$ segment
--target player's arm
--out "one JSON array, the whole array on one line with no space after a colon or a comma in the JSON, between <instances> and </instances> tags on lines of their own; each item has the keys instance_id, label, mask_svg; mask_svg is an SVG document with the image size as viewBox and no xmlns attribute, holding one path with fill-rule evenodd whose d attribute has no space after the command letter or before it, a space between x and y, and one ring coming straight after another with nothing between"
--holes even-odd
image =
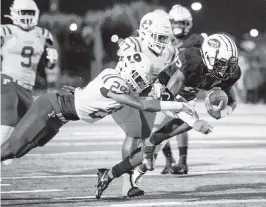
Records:
<instances>
[{"instance_id":1,"label":"player's arm","mask_svg":"<svg viewBox=\"0 0 266 207\"><path fill-rule=\"evenodd\" d=\"M101 88L101 91L102 95L108 98L111 98L124 105L127 105L133 108L135 108L144 111L156 112L161 111L171 110L178 111L187 110L189 106L188 105L187 103L177 102L167 101L151 100L147 100L143 99L127 94L120 94L112 92L112 91L105 88Z\"/></svg>"},{"instance_id":2,"label":"player's arm","mask_svg":"<svg viewBox=\"0 0 266 207\"><path fill-rule=\"evenodd\" d=\"M226 107L220 111L220 118L222 118L226 116L231 114L235 108L236 108L237 104L236 92L234 86L232 86L230 87L222 88L223 91L227 94L228 98L228 103Z\"/></svg>"},{"instance_id":3,"label":"player's arm","mask_svg":"<svg viewBox=\"0 0 266 207\"><path fill-rule=\"evenodd\" d=\"M179 70L177 70L170 79L168 83L167 84L166 88L172 93L174 97L177 96L182 87L184 83L185 77L183 73Z\"/></svg>"}]
</instances>

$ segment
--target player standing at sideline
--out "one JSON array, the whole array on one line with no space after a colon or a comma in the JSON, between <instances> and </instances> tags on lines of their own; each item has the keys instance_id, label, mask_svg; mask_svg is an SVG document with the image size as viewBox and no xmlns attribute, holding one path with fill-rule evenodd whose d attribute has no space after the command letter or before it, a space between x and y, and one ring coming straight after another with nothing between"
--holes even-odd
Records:
<instances>
[{"instance_id":1,"label":"player standing at sideline","mask_svg":"<svg viewBox=\"0 0 266 207\"><path fill-rule=\"evenodd\" d=\"M178 94L182 95L187 101L193 100L196 96L199 90L209 90L215 87L220 87L228 95L228 105L224 107L222 101L216 106L209 104L207 96L207 109L210 115L216 119L219 119L231 114L237 105L236 96L234 89L234 85L241 75L241 71L238 65L238 57L237 48L233 40L225 34L214 34L205 39L200 49L194 47L183 50L180 55L176 65L159 76L160 82L166 85L173 98ZM112 180L131 170L142 163L140 172L137 167L132 176L132 181L137 184L147 170L153 170L156 156L160 149L162 142L176 135L191 129L188 124L184 123L181 119L173 119L165 125L157 126L158 130L147 139L144 141L142 150L139 148L133 152L130 156L110 169L99 169L98 174L98 183L96 187L96 198L100 198L103 192ZM202 131L206 133L210 132L210 127L207 123L200 126ZM197 122L198 118L194 116L191 116L193 122ZM190 91L182 90L185 86L191 89ZM129 166L128 162L129 158L131 161Z\"/></svg>"},{"instance_id":2,"label":"player standing at sideline","mask_svg":"<svg viewBox=\"0 0 266 207\"><path fill-rule=\"evenodd\" d=\"M23 117L5 143L1 147L1 161L14 158L19 158L23 156L33 149L39 146L43 146L47 143L58 133L60 128L66 123L71 120L82 120L93 123L116 111L121 109L125 105L141 110L151 111L152 112L169 110L178 111L176 112L191 110L189 104L174 101L142 100L130 94L139 93L149 85L150 81L150 76L151 64L149 59L144 55L139 52L125 58L117 65L116 70L112 69L105 69L92 81L85 88L78 88L72 93L66 95L58 93L51 93L43 95L37 98Z\"/></svg>"},{"instance_id":3,"label":"player standing at sideline","mask_svg":"<svg viewBox=\"0 0 266 207\"><path fill-rule=\"evenodd\" d=\"M198 47L200 48L203 42L204 38L199 34L191 34L190 31L193 25L193 19L191 13L187 8L180 5L174 5L168 14L172 27L174 36L173 37L172 44L181 51L186 48L194 47ZM188 142L188 132L177 136L178 145L179 153L179 160L177 165L172 153L171 147L169 142L163 147L162 151L166 159L166 164L164 168L161 173L164 174L170 173L177 174L187 174L188 172L187 160ZM194 100L190 100L190 104L195 105Z\"/></svg>"},{"instance_id":4,"label":"player standing at sideline","mask_svg":"<svg viewBox=\"0 0 266 207\"><path fill-rule=\"evenodd\" d=\"M51 69L54 67L58 57L57 51L52 48L53 44L53 38L51 34L48 30L37 26L39 17L39 10L36 4L33 0L15 0L10 8L10 16L6 16L12 19L13 24L1 25L1 60L2 64L1 81L1 145L5 142L12 132L19 121L26 113L33 101L33 95L32 91L35 83L36 71L42 55L46 55L46 67ZM8 160L5 164L11 164L12 160Z\"/></svg>"}]
</instances>

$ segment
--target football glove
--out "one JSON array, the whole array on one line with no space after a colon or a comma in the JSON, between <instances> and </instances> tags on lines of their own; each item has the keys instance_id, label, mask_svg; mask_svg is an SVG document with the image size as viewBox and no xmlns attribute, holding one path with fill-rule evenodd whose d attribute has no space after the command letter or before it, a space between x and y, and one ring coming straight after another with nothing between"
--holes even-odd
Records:
<instances>
[{"instance_id":1,"label":"football glove","mask_svg":"<svg viewBox=\"0 0 266 207\"><path fill-rule=\"evenodd\" d=\"M207 98L206 105L207 112L209 113L209 115L216 119L220 119L222 117L221 114L222 109L223 105L223 101L220 102L218 106L214 105L213 106Z\"/></svg>"},{"instance_id":2,"label":"football glove","mask_svg":"<svg viewBox=\"0 0 266 207\"><path fill-rule=\"evenodd\" d=\"M56 49L52 48L46 48L46 52L47 54L46 58L53 64L55 64L57 62L58 58L58 53Z\"/></svg>"}]
</instances>

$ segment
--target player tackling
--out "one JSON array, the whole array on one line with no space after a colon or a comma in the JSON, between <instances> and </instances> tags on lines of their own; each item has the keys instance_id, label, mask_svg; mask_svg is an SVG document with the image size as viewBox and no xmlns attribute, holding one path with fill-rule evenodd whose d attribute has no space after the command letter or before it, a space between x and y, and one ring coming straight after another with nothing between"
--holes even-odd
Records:
<instances>
[{"instance_id":1,"label":"player tackling","mask_svg":"<svg viewBox=\"0 0 266 207\"><path fill-rule=\"evenodd\" d=\"M237 105L236 96L234 89L234 85L241 75L241 71L238 65L238 57L237 48L233 40L225 34L213 34L204 40L200 49L194 47L183 50L180 54L175 66L166 71L159 76L160 81L169 89L173 98L178 94L182 95L187 101L194 99L199 90L210 90L215 87L219 87L228 95L228 103L225 107L222 100L217 106L208 100L206 102L207 109L209 114L217 120L231 114ZM98 176L98 183L96 187L96 198L100 198L103 192L112 180L131 170L142 163L141 168L137 168L132 175L132 182L137 184L147 170L154 170L156 155L162 146L164 141L176 135L191 129L189 125L180 119L173 119L161 127L157 126L158 130L143 142L142 150L139 148L128 157L116 165L111 169L99 169ZM203 124L199 128L204 129L208 132L210 128L207 124ZM192 123L197 121L198 117L191 116ZM186 91L181 89L187 88Z\"/></svg>"},{"instance_id":2,"label":"player tackling","mask_svg":"<svg viewBox=\"0 0 266 207\"><path fill-rule=\"evenodd\" d=\"M58 132L61 127L68 121L83 120L90 123L93 123L116 111L121 109L125 105L141 110L151 111L151 112L171 110L176 111L193 111L188 104L175 101L143 100L131 94L139 93L149 86L151 65L150 61L146 56L141 53L135 53L123 59L117 66L116 69L105 69L92 81L85 88L78 88L72 93L65 94L55 93L46 94L38 97L16 127L5 143L1 147L1 161L14 158L19 158L23 156L33 149L39 146L43 146L53 138Z\"/></svg>"}]
</instances>

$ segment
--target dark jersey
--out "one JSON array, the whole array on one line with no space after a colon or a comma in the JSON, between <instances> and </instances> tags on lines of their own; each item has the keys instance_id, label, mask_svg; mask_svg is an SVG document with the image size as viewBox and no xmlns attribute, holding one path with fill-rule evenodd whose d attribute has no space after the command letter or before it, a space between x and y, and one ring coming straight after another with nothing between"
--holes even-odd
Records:
<instances>
[{"instance_id":1,"label":"dark jersey","mask_svg":"<svg viewBox=\"0 0 266 207\"><path fill-rule=\"evenodd\" d=\"M204 65L199 48L191 47L193 48L188 48L180 52L179 59L176 64L172 67L164 71L159 75L159 79L162 84L166 85L170 79L173 74L178 70L182 72L185 77L184 85L179 93L184 98L188 101L194 99L200 90L209 90L214 87L218 87L225 88L233 86L240 77L242 73L238 65L232 75L226 80L220 80L212 76L212 73L209 73L207 67Z\"/></svg>"}]
</instances>

